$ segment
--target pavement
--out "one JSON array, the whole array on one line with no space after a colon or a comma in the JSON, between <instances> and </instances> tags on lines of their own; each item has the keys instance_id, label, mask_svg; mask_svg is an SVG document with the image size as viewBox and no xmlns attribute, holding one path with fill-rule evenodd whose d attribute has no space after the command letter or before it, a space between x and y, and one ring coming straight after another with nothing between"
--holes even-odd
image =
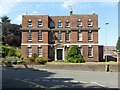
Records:
<instances>
[{"instance_id":1,"label":"pavement","mask_svg":"<svg viewBox=\"0 0 120 90\"><path fill-rule=\"evenodd\" d=\"M19 68L6 67L2 68L2 87L3 89L12 88L49 88L53 89L58 88L98 88L96 89L101 88L103 90L109 90L111 88L118 88L118 73L116 72L102 72L88 71L72 70L54 69L42 69L24 68Z\"/></svg>"}]
</instances>

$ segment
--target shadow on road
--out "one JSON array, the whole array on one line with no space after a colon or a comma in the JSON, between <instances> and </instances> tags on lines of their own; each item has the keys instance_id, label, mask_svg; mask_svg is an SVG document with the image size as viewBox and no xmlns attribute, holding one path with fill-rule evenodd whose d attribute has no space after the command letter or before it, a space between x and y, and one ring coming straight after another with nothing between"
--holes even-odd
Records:
<instances>
[{"instance_id":1,"label":"shadow on road","mask_svg":"<svg viewBox=\"0 0 120 90\"><path fill-rule=\"evenodd\" d=\"M44 88L49 89L47 88L51 89L49 88L53 89L58 88L101 88L102 90L107 89L102 87L95 85L97 86L91 86L93 87L87 86L86 87L86 83L77 82L73 82L71 81L75 79L71 78L54 78L51 76L57 73L55 73L49 72L45 70L39 70L31 68L19 68L9 67L6 67L2 68L2 87L3 89L14 88L34 88L32 89L37 88L35 89L40 88Z\"/></svg>"}]
</instances>

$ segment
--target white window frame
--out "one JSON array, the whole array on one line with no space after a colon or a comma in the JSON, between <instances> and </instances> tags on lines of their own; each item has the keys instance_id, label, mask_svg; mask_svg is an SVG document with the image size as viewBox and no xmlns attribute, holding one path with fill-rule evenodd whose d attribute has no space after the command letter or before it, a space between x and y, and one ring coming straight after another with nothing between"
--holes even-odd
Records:
<instances>
[{"instance_id":1,"label":"white window frame","mask_svg":"<svg viewBox=\"0 0 120 90\"><path fill-rule=\"evenodd\" d=\"M78 27L82 27L82 21L79 19L77 22ZM80 25L79 23L80 21Z\"/></svg>"},{"instance_id":2,"label":"white window frame","mask_svg":"<svg viewBox=\"0 0 120 90\"><path fill-rule=\"evenodd\" d=\"M31 27L32 27L32 20L30 18L28 21L28 25L26 26Z\"/></svg>"},{"instance_id":3,"label":"white window frame","mask_svg":"<svg viewBox=\"0 0 120 90\"><path fill-rule=\"evenodd\" d=\"M42 47L38 47L38 57L42 57Z\"/></svg>"},{"instance_id":4,"label":"white window frame","mask_svg":"<svg viewBox=\"0 0 120 90\"><path fill-rule=\"evenodd\" d=\"M67 19L66 23L66 27L70 27L70 23ZM68 24L68 25L67 26L67 24Z\"/></svg>"},{"instance_id":5,"label":"white window frame","mask_svg":"<svg viewBox=\"0 0 120 90\"><path fill-rule=\"evenodd\" d=\"M80 46L79 49L82 56L83 54L83 48ZM81 51L80 49L81 47Z\"/></svg>"},{"instance_id":6,"label":"white window frame","mask_svg":"<svg viewBox=\"0 0 120 90\"><path fill-rule=\"evenodd\" d=\"M82 32L78 32L78 41L82 41ZM81 34L81 35L80 36L80 34Z\"/></svg>"},{"instance_id":7,"label":"white window frame","mask_svg":"<svg viewBox=\"0 0 120 90\"><path fill-rule=\"evenodd\" d=\"M88 21L88 26L91 27L93 26L93 22L90 18Z\"/></svg>"},{"instance_id":8,"label":"white window frame","mask_svg":"<svg viewBox=\"0 0 120 90\"><path fill-rule=\"evenodd\" d=\"M63 50L62 55L62 59L65 60L65 56L63 55L65 55L64 48L56 48L55 51L55 61L57 61L57 49L62 49Z\"/></svg>"},{"instance_id":9,"label":"white window frame","mask_svg":"<svg viewBox=\"0 0 120 90\"><path fill-rule=\"evenodd\" d=\"M41 36L43 36L41 31L39 31L38 34L38 41L43 41L43 37ZM41 33L41 34L40 35L40 33ZM41 39L40 40L40 38L41 38Z\"/></svg>"},{"instance_id":10,"label":"white window frame","mask_svg":"<svg viewBox=\"0 0 120 90\"><path fill-rule=\"evenodd\" d=\"M38 27L42 27L43 25L43 23L41 19L39 19L38 22Z\"/></svg>"},{"instance_id":11,"label":"white window frame","mask_svg":"<svg viewBox=\"0 0 120 90\"><path fill-rule=\"evenodd\" d=\"M58 39L59 37L60 39L59 34L61 34L61 38L60 42L62 42L62 32L60 30L58 33Z\"/></svg>"},{"instance_id":12,"label":"white window frame","mask_svg":"<svg viewBox=\"0 0 120 90\"><path fill-rule=\"evenodd\" d=\"M93 41L93 34L90 30L88 33L88 41ZM89 34L92 34L90 35L91 39L89 39Z\"/></svg>"},{"instance_id":13,"label":"white window frame","mask_svg":"<svg viewBox=\"0 0 120 90\"><path fill-rule=\"evenodd\" d=\"M66 42L70 42L70 36L70 32L67 31L65 34L65 40ZM67 33L69 36L68 38L69 40L67 40Z\"/></svg>"},{"instance_id":14,"label":"white window frame","mask_svg":"<svg viewBox=\"0 0 120 90\"><path fill-rule=\"evenodd\" d=\"M28 57L32 57L32 47L27 47L27 55ZM30 49L31 49L31 50ZM31 52L30 52L31 51Z\"/></svg>"},{"instance_id":15,"label":"white window frame","mask_svg":"<svg viewBox=\"0 0 120 90\"><path fill-rule=\"evenodd\" d=\"M32 32L30 30L28 33L28 41L31 42L32 40Z\"/></svg>"},{"instance_id":16,"label":"white window frame","mask_svg":"<svg viewBox=\"0 0 120 90\"><path fill-rule=\"evenodd\" d=\"M58 21L58 27L62 27L62 23L61 21ZM59 24L60 22L61 24Z\"/></svg>"},{"instance_id":17,"label":"white window frame","mask_svg":"<svg viewBox=\"0 0 120 90\"><path fill-rule=\"evenodd\" d=\"M93 57L93 48L92 47L88 47L88 57ZM90 49L92 50L89 52ZM90 53L90 54L89 54Z\"/></svg>"}]
</instances>

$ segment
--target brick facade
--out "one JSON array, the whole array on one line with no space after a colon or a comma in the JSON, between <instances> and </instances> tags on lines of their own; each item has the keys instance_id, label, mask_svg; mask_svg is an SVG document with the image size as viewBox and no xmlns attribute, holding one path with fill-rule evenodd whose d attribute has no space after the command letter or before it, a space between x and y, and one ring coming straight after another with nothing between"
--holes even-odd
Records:
<instances>
[{"instance_id":1,"label":"brick facade","mask_svg":"<svg viewBox=\"0 0 120 90\"><path fill-rule=\"evenodd\" d=\"M22 51L22 57L26 58L28 57L28 53L27 48L30 47L32 48L32 53L34 53L38 54L38 47L41 47L42 49L42 56L50 59L51 60L57 60L61 57L64 61L65 60L68 48L72 46L73 45L77 45L77 46L82 48L82 54L85 60L88 61L99 61L99 54L98 37L98 15L97 15L94 13L89 15L75 14L70 14L70 16L58 16L40 15L23 15L22 18L22 41L21 45ZM91 47L92 47L92 57L89 57L88 54L88 48ZM41 32L42 34L42 40L40 41L38 41L38 32ZM78 33L81 32L82 34L82 41L78 41ZM92 34L92 41L88 41L88 33L91 32ZM28 41L28 35L30 31L32 35L32 40L30 41ZM67 43L66 38L66 33L69 33L69 40ZM42 23L41 27L38 26L38 22L39 20L43 22ZM80 21L82 22L82 26L80 27L78 27L78 21ZM51 33L55 34L54 35L53 41L51 41ZM31 27L28 27L28 21L32 22L31 25L32 23ZM88 26L89 19L92 23L92 26ZM60 22L62 23L62 27L58 27L58 23ZM66 22L69 22L70 27L66 27ZM61 33L61 41L57 40L59 39L59 33ZM54 23L53 27L51 27L51 21L55 22ZM60 53L60 55L57 54Z\"/></svg>"}]
</instances>

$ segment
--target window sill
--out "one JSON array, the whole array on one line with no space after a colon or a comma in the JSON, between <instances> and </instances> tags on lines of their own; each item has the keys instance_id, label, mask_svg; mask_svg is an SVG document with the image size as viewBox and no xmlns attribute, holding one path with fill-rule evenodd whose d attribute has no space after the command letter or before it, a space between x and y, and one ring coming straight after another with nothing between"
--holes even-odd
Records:
<instances>
[{"instance_id":1,"label":"window sill","mask_svg":"<svg viewBox=\"0 0 120 90\"><path fill-rule=\"evenodd\" d=\"M81 28L83 26L81 25L76 26Z\"/></svg>"},{"instance_id":2,"label":"window sill","mask_svg":"<svg viewBox=\"0 0 120 90\"><path fill-rule=\"evenodd\" d=\"M66 26L65 28L70 28L70 26Z\"/></svg>"},{"instance_id":3,"label":"window sill","mask_svg":"<svg viewBox=\"0 0 120 90\"><path fill-rule=\"evenodd\" d=\"M89 42L93 42L93 40L88 40Z\"/></svg>"},{"instance_id":4,"label":"window sill","mask_svg":"<svg viewBox=\"0 0 120 90\"><path fill-rule=\"evenodd\" d=\"M66 42L71 42L68 40L66 40Z\"/></svg>"},{"instance_id":5,"label":"window sill","mask_svg":"<svg viewBox=\"0 0 120 90\"><path fill-rule=\"evenodd\" d=\"M89 58L93 58L93 56L88 56Z\"/></svg>"},{"instance_id":6,"label":"window sill","mask_svg":"<svg viewBox=\"0 0 120 90\"><path fill-rule=\"evenodd\" d=\"M42 28L44 26L40 25L42 26L38 26L38 28Z\"/></svg>"},{"instance_id":7,"label":"window sill","mask_svg":"<svg viewBox=\"0 0 120 90\"><path fill-rule=\"evenodd\" d=\"M28 40L28 42L32 42L32 40Z\"/></svg>"},{"instance_id":8,"label":"window sill","mask_svg":"<svg viewBox=\"0 0 120 90\"><path fill-rule=\"evenodd\" d=\"M39 56L37 57L41 57L43 56Z\"/></svg>"},{"instance_id":9,"label":"window sill","mask_svg":"<svg viewBox=\"0 0 120 90\"><path fill-rule=\"evenodd\" d=\"M26 27L32 28L34 26L28 26Z\"/></svg>"},{"instance_id":10,"label":"window sill","mask_svg":"<svg viewBox=\"0 0 120 90\"><path fill-rule=\"evenodd\" d=\"M59 41L57 41L61 43L63 41L61 40Z\"/></svg>"},{"instance_id":11,"label":"window sill","mask_svg":"<svg viewBox=\"0 0 120 90\"><path fill-rule=\"evenodd\" d=\"M38 42L42 42L44 40L38 40Z\"/></svg>"},{"instance_id":12,"label":"window sill","mask_svg":"<svg viewBox=\"0 0 120 90\"><path fill-rule=\"evenodd\" d=\"M93 27L93 25L88 25L88 27Z\"/></svg>"},{"instance_id":13,"label":"window sill","mask_svg":"<svg viewBox=\"0 0 120 90\"><path fill-rule=\"evenodd\" d=\"M64 28L62 26L58 26L58 28Z\"/></svg>"},{"instance_id":14,"label":"window sill","mask_svg":"<svg viewBox=\"0 0 120 90\"><path fill-rule=\"evenodd\" d=\"M62 41L63 40L59 41L62 42Z\"/></svg>"},{"instance_id":15,"label":"window sill","mask_svg":"<svg viewBox=\"0 0 120 90\"><path fill-rule=\"evenodd\" d=\"M78 40L78 42L82 42L82 40Z\"/></svg>"}]
</instances>

